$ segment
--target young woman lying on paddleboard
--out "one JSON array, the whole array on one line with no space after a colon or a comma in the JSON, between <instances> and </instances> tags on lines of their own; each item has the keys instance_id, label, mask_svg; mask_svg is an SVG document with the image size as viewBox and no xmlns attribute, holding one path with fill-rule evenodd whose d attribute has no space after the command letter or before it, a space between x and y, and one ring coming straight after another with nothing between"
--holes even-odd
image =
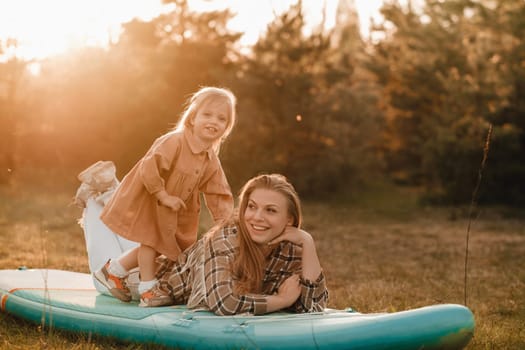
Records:
<instances>
[{"instance_id":1,"label":"young woman lying on paddleboard","mask_svg":"<svg viewBox=\"0 0 525 350\"><path fill-rule=\"evenodd\" d=\"M230 219L212 229L192 246L187 249L174 261L160 256L157 274L158 283L146 296L142 296L141 305L147 307L184 304L191 308L209 309L218 315L228 315L244 313L261 314L284 309L300 312L322 311L326 306L328 295L324 276L312 236L301 228L302 215L300 201L296 191L284 176L276 174L256 176L247 182L241 191L238 210ZM129 278L114 284L126 289L132 283ZM88 246L88 255L97 248ZM120 295L121 291L110 290L111 294ZM91 233L85 228L86 236ZM100 240L98 244L105 245ZM118 277L108 276L113 279Z\"/></svg>"}]
</instances>

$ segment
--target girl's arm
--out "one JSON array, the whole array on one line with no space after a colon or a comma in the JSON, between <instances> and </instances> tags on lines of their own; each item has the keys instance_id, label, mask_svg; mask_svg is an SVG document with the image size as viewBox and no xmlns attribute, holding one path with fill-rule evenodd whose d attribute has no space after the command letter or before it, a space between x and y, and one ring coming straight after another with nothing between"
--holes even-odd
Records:
<instances>
[{"instance_id":1,"label":"girl's arm","mask_svg":"<svg viewBox=\"0 0 525 350\"><path fill-rule=\"evenodd\" d=\"M155 193L155 196L160 203L165 206L173 210L173 211L177 211L181 209L186 209L186 205L183 200L176 196L170 195L168 194L166 190L163 189L158 192Z\"/></svg>"},{"instance_id":2,"label":"girl's arm","mask_svg":"<svg viewBox=\"0 0 525 350\"><path fill-rule=\"evenodd\" d=\"M165 185L165 180L162 175L170 170L175 162L178 160L178 155L180 151L181 136L176 134L166 134L157 139L137 165L141 179L148 192L155 195L160 192L166 190Z\"/></svg>"},{"instance_id":3,"label":"girl's arm","mask_svg":"<svg viewBox=\"0 0 525 350\"><path fill-rule=\"evenodd\" d=\"M210 178L206 180L200 190L204 194L206 205L210 212L215 222L227 219L232 215L234 204L234 199L225 175L219 163L212 163L212 167L216 167L212 173Z\"/></svg>"}]
</instances>

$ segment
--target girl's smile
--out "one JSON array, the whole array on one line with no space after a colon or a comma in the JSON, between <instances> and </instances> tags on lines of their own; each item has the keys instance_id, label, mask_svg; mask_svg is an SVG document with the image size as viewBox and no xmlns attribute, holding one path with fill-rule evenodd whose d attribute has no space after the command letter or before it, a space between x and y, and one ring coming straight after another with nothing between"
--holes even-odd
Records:
<instances>
[{"instance_id":1,"label":"girl's smile","mask_svg":"<svg viewBox=\"0 0 525 350\"><path fill-rule=\"evenodd\" d=\"M204 105L196 111L196 113L193 119L193 133L203 144L211 144L218 140L224 133L227 127L229 119L229 108L228 104L221 101L216 101Z\"/></svg>"}]
</instances>

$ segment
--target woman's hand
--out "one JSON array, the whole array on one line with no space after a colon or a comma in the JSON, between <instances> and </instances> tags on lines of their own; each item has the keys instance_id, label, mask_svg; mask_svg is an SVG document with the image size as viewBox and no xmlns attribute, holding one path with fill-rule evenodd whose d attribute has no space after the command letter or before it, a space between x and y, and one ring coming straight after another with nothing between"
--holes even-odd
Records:
<instances>
[{"instance_id":1,"label":"woman's hand","mask_svg":"<svg viewBox=\"0 0 525 350\"><path fill-rule=\"evenodd\" d=\"M304 279L314 281L320 276L322 269L318 257L313 237L308 232L293 226L288 225L285 229L283 233L268 243L271 244L275 244L284 241L289 241L302 247L302 251L301 255L302 261L302 275Z\"/></svg>"},{"instance_id":2,"label":"woman's hand","mask_svg":"<svg viewBox=\"0 0 525 350\"><path fill-rule=\"evenodd\" d=\"M156 194L156 197L160 203L161 204L169 208L174 211L177 211L181 209L181 208L186 209L186 206L183 200L176 196L169 195L166 191L161 191Z\"/></svg>"},{"instance_id":3,"label":"woman's hand","mask_svg":"<svg viewBox=\"0 0 525 350\"><path fill-rule=\"evenodd\" d=\"M289 307L297 300L300 295L301 291L301 287L299 283L299 277L296 273L286 279L281 285L278 290L277 295L283 298L283 299L287 305L284 307Z\"/></svg>"},{"instance_id":4,"label":"woman's hand","mask_svg":"<svg viewBox=\"0 0 525 350\"><path fill-rule=\"evenodd\" d=\"M268 243L269 245L273 245L278 243L282 241L289 241L302 247L305 244L314 244L312 236L307 232L294 226L288 225L284 229L283 233Z\"/></svg>"},{"instance_id":5,"label":"woman's hand","mask_svg":"<svg viewBox=\"0 0 525 350\"><path fill-rule=\"evenodd\" d=\"M299 277L296 273L286 279L281 285L278 290L277 294L269 296L267 297L268 303L268 312L272 312L287 308L293 305L299 297L301 293L301 287L299 281Z\"/></svg>"}]
</instances>

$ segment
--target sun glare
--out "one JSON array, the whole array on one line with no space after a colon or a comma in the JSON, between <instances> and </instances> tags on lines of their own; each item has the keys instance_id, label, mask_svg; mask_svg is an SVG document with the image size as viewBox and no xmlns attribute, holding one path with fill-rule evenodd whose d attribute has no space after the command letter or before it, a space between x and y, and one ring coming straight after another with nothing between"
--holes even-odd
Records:
<instances>
[{"instance_id":1,"label":"sun glare","mask_svg":"<svg viewBox=\"0 0 525 350\"><path fill-rule=\"evenodd\" d=\"M38 62L31 62L28 66L27 68L30 74L36 76L40 75L41 69L41 64Z\"/></svg>"},{"instance_id":2,"label":"sun glare","mask_svg":"<svg viewBox=\"0 0 525 350\"><path fill-rule=\"evenodd\" d=\"M88 1L70 0L15 0L7 1L3 0L0 4L0 39L15 38L18 42L17 55L26 59L41 58L65 52L65 51L86 46L106 46L110 40L115 40L120 31L120 24L136 17L148 19L158 15L164 8L159 1L93 0Z\"/></svg>"},{"instance_id":3,"label":"sun glare","mask_svg":"<svg viewBox=\"0 0 525 350\"><path fill-rule=\"evenodd\" d=\"M72 49L88 46L105 46L119 37L121 24L137 17L144 20L148 20L163 12L169 11L173 6L163 5L161 0L36 0L1 0L0 5L0 41L5 42L8 37L17 39L18 45L15 51L17 56L26 59L39 59L65 52ZM205 11L229 8L236 16L230 20L230 29L244 33L240 44L251 45L263 34L268 23L298 0L275 0L257 1L235 0L189 0L190 7L197 11ZM334 22L336 8L339 0L302 0L305 11L305 19L308 25L315 26L321 22L324 6L326 11L326 26L331 27ZM354 0L355 5L360 15L362 33L367 36L370 17L377 17L382 0Z\"/></svg>"},{"instance_id":4,"label":"sun glare","mask_svg":"<svg viewBox=\"0 0 525 350\"><path fill-rule=\"evenodd\" d=\"M236 16L229 22L231 29L244 33L241 39L241 44L248 45L254 44L264 32L268 23L273 19L275 15L279 15L288 9L292 4L297 3L297 0L271 0L263 1L229 0L192 0L190 4L192 8L198 11L212 10L230 8ZM340 0L302 0L305 11L305 21L310 27L314 27L320 24L324 19L326 28L331 28L335 23L335 14ZM384 0L353 0L357 11L359 15L360 24L360 30L366 38L369 34L369 29L370 19L378 20L380 17L378 10L381 6Z\"/></svg>"}]
</instances>

